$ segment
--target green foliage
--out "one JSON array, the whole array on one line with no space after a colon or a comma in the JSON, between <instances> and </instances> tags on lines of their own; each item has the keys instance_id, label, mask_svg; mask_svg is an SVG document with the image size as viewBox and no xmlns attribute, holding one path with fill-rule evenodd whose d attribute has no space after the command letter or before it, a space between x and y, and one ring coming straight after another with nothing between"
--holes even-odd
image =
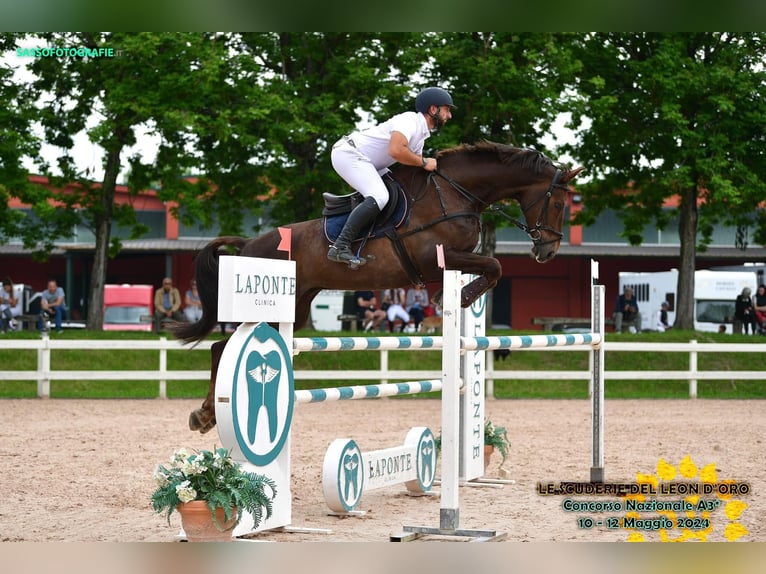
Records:
<instances>
[{"instance_id":1,"label":"green foliage","mask_svg":"<svg viewBox=\"0 0 766 574\"><path fill-rule=\"evenodd\" d=\"M507 429L503 426L497 426L487 417L484 423L484 446L491 446L496 449L501 453L502 458L500 466L507 460L508 453L511 446L510 441L507 435ZM437 453L441 450L442 437L441 432L434 438L434 443Z\"/></svg>"},{"instance_id":2,"label":"green foliage","mask_svg":"<svg viewBox=\"0 0 766 574\"><path fill-rule=\"evenodd\" d=\"M216 508L223 509L227 523L236 511L237 524L245 510L253 515L254 526L258 526L264 518L269 518L273 512L272 502L276 494L276 483L268 477L245 471L239 463L233 461L228 450L223 448L217 448L212 451L202 450L191 453L183 449L174 452L167 466L161 464L157 466L154 475L157 487L151 497L152 506L156 513L165 513L169 524L171 516L179 504L198 500L207 502L217 527L223 529L216 519Z\"/></svg>"},{"instance_id":3,"label":"green foliage","mask_svg":"<svg viewBox=\"0 0 766 574\"><path fill-rule=\"evenodd\" d=\"M501 465L506 461L510 447L510 442L507 433L506 427L502 426L497 426L488 418L486 418L484 426L484 444L496 448L502 455Z\"/></svg>"}]
</instances>

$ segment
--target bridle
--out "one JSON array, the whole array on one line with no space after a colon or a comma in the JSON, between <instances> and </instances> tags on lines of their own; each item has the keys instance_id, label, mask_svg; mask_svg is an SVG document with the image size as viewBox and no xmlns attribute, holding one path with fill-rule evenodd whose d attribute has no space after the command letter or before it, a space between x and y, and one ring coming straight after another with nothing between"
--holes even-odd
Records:
<instances>
[{"instance_id":1,"label":"bridle","mask_svg":"<svg viewBox=\"0 0 766 574\"><path fill-rule=\"evenodd\" d=\"M558 183L564 172L557 168L546 192L538 197L530 204L526 206L519 204L523 215L538 203L543 200L543 205L535 225L531 227L506 213L501 205L489 204L443 173L438 170L432 173L444 179L459 193L471 201L481 204L486 209L500 214L520 229L528 236L535 246L540 246L557 242L563 237L563 233L554 229L547 224L547 214L550 201L554 189L563 189L570 191L566 184ZM543 230L555 235L556 239L543 240L542 235ZM433 180L435 186L441 197L441 191L436 180Z\"/></svg>"}]
</instances>

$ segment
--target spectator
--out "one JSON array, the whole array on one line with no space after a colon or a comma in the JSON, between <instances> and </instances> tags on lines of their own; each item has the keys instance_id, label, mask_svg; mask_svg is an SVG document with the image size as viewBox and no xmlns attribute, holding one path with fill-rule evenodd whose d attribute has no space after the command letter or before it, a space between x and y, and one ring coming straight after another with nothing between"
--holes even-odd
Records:
<instances>
[{"instance_id":1,"label":"spectator","mask_svg":"<svg viewBox=\"0 0 766 574\"><path fill-rule=\"evenodd\" d=\"M637 302L634 297L633 290L631 287L624 287L624 293L617 298L613 315L615 323L615 333L621 333L624 325L628 325L631 332L640 332L642 319L639 311Z\"/></svg>"},{"instance_id":2,"label":"spectator","mask_svg":"<svg viewBox=\"0 0 766 574\"><path fill-rule=\"evenodd\" d=\"M426 289L421 285L416 285L407 290L405 306L410 316L414 323L414 329L417 333L420 329L420 326L425 316L426 310L429 306L429 297Z\"/></svg>"},{"instance_id":3,"label":"spectator","mask_svg":"<svg viewBox=\"0 0 766 574\"><path fill-rule=\"evenodd\" d=\"M406 296L404 288L397 288L395 289L386 289L383 293L383 300L387 315L389 327L389 331L393 333L393 327L394 323L397 318L401 320L402 324L399 332L403 332L410 320L410 316L404 307Z\"/></svg>"},{"instance_id":4,"label":"spectator","mask_svg":"<svg viewBox=\"0 0 766 574\"><path fill-rule=\"evenodd\" d=\"M379 308L377 300L372 291L356 291L354 295L357 303L357 315L363 322L363 330L368 331L372 329L378 329L380 324L386 317L386 312Z\"/></svg>"},{"instance_id":5,"label":"spectator","mask_svg":"<svg viewBox=\"0 0 766 574\"><path fill-rule=\"evenodd\" d=\"M196 280L192 280L190 283L190 288L186 291L184 299L184 315L189 322L198 322L202 317L202 308L199 293L197 287Z\"/></svg>"},{"instance_id":6,"label":"spectator","mask_svg":"<svg viewBox=\"0 0 766 574\"><path fill-rule=\"evenodd\" d=\"M766 285L762 284L758 286L754 299L754 307L755 315L759 331L759 334L766 334Z\"/></svg>"},{"instance_id":7,"label":"spectator","mask_svg":"<svg viewBox=\"0 0 766 574\"><path fill-rule=\"evenodd\" d=\"M162 287L155 291L154 302L155 330L158 334L161 330L163 322L171 319L180 322L185 322L185 316L180 310L182 302L179 290L173 286L172 278L167 277L163 279Z\"/></svg>"},{"instance_id":8,"label":"spectator","mask_svg":"<svg viewBox=\"0 0 766 574\"><path fill-rule=\"evenodd\" d=\"M668 322L668 314L669 304L666 300L661 304L661 308L657 314L657 322L656 327L659 332L664 332L669 329L672 329Z\"/></svg>"},{"instance_id":9,"label":"spectator","mask_svg":"<svg viewBox=\"0 0 766 574\"><path fill-rule=\"evenodd\" d=\"M45 324L53 317L56 333L62 333L62 321L67 310L64 290L58 286L56 280L49 280L46 290L41 293L41 315L38 321L38 330L42 331Z\"/></svg>"},{"instance_id":10,"label":"spectator","mask_svg":"<svg viewBox=\"0 0 766 574\"><path fill-rule=\"evenodd\" d=\"M755 311L753 305L753 299L751 295L751 289L748 287L744 287L740 295L738 295L735 301L735 310L734 314L735 322L734 331L739 334L744 326L744 333L748 335L750 328L754 336L757 331L757 321Z\"/></svg>"},{"instance_id":11,"label":"spectator","mask_svg":"<svg viewBox=\"0 0 766 574\"><path fill-rule=\"evenodd\" d=\"M2 290L0 290L0 329L2 333L6 333L8 329L14 330L16 326L14 319L14 313L18 304L18 300L14 295L14 287L10 278L6 277L2 283Z\"/></svg>"}]
</instances>

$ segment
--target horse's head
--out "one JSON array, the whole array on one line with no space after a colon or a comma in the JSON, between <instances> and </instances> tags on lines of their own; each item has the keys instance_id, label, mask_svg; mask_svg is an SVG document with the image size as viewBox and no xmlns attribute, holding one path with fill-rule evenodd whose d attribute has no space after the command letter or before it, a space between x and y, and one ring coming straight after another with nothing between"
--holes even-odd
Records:
<instances>
[{"instance_id":1,"label":"horse's head","mask_svg":"<svg viewBox=\"0 0 766 574\"><path fill-rule=\"evenodd\" d=\"M526 221L526 225L519 225L527 234L533 243L531 255L541 264L554 258L558 251L563 233L563 219L569 191L569 182L586 168L579 167L572 170L556 168L551 180L547 183L538 184L529 188L529 192L519 202Z\"/></svg>"},{"instance_id":2,"label":"horse's head","mask_svg":"<svg viewBox=\"0 0 766 574\"><path fill-rule=\"evenodd\" d=\"M526 233L533 242L532 255L537 261L543 263L553 258L559 249L570 181L585 169L581 167L572 170L553 161L537 150L520 148L487 141L471 145L466 144L440 152L437 156L441 171L439 175L446 179L459 194L481 211L497 203L512 198L518 201L526 222L519 221L506 215L514 224Z\"/></svg>"}]
</instances>

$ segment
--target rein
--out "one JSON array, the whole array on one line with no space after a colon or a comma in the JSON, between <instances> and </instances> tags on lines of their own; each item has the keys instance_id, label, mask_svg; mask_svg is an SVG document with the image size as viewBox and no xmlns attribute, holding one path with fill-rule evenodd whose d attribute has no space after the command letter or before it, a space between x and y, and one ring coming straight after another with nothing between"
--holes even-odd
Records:
<instances>
[{"instance_id":1,"label":"rein","mask_svg":"<svg viewBox=\"0 0 766 574\"><path fill-rule=\"evenodd\" d=\"M545 194L541 195L530 204L525 207L520 205L523 215L541 200L545 201L535 225L531 227L507 214L502 207L489 204L480 198L445 174L437 170L428 174L424 190L432 182L437 192L442 212L441 217L427 223L422 224L403 233L399 233L393 228L386 232L411 283L417 285L423 285L423 276L420 270L410 256L401 240L449 220L468 217L480 220L481 216L480 212L486 209L499 213L527 234L534 245L540 246L560 240L563 234L547 225L547 212L552 193L555 188L569 188L558 182L562 174L562 170L557 169ZM442 178L456 191L470 202L482 206L480 211L463 211L448 214L444 198L444 193L435 175ZM542 231L548 231L556 235L557 239L542 241Z\"/></svg>"},{"instance_id":2,"label":"rein","mask_svg":"<svg viewBox=\"0 0 766 574\"><path fill-rule=\"evenodd\" d=\"M544 203L534 227L530 227L525 223L507 214L500 205L489 204L443 173L437 170L428 176L433 183L439 195L443 213L446 217L446 212L441 189L433 175L437 175L446 181L460 194L470 201L480 204L486 209L500 214L524 232L535 245L543 245L557 241L563 237L562 233L552 228L546 224L548 207L554 188L569 188L557 182L563 173L561 169L557 169L545 194L541 195L529 205L525 207L519 203L523 215L540 201L544 199ZM542 241L542 234L544 230L557 235L559 239L553 239L546 241Z\"/></svg>"}]
</instances>

